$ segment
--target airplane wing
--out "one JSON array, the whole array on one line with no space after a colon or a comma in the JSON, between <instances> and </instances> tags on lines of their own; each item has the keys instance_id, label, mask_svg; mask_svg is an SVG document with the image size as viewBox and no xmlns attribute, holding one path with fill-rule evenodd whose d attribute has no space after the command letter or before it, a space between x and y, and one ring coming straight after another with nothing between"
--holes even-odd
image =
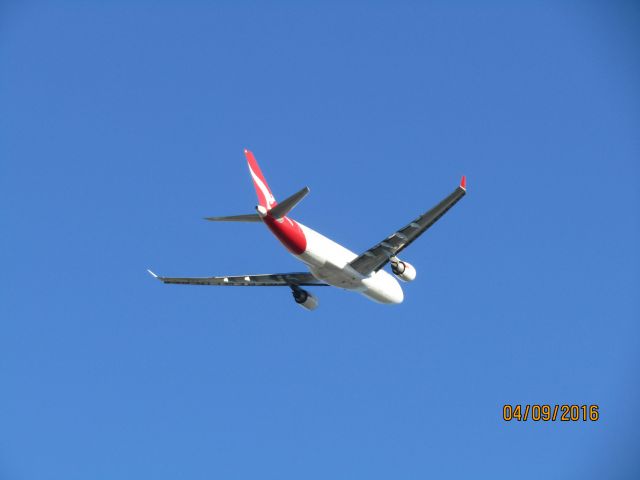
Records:
<instances>
[{"instance_id":1,"label":"airplane wing","mask_svg":"<svg viewBox=\"0 0 640 480\"><path fill-rule=\"evenodd\" d=\"M209 277L167 277L159 276L150 270L147 270L151 275L166 284L210 285L213 286L314 286L325 286L328 284L321 282L308 272L249 275Z\"/></svg>"},{"instance_id":2,"label":"airplane wing","mask_svg":"<svg viewBox=\"0 0 640 480\"><path fill-rule=\"evenodd\" d=\"M434 207L365 252L350 263L350 266L363 275L367 275L380 269L388 262L390 258L396 255L415 240L438 220L466 194L466 178L463 176L459 187L442 201Z\"/></svg>"}]
</instances>

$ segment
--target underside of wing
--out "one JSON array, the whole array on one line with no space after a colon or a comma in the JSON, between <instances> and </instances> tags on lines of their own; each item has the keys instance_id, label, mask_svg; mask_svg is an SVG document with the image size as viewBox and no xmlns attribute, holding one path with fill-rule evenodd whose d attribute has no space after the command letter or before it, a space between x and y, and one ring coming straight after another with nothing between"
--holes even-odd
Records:
<instances>
[{"instance_id":1,"label":"underside of wing","mask_svg":"<svg viewBox=\"0 0 640 480\"><path fill-rule=\"evenodd\" d=\"M437 205L365 252L350 263L350 266L363 275L367 275L380 269L393 257L409 245L430 227L439 219L465 195L466 191L466 180L463 176L459 187Z\"/></svg>"},{"instance_id":2,"label":"underside of wing","mask_svg":"<svg viewBox=\"0 0 640 480\"><path fill-rule=\"evenodd\" d=\"M268 274L248 275L228 276L206 277L167 277L159 276L149 270L150 274L164 283L169 284L203 285L218 286L292 286L326 286L326 284L317 279L310 272L303 272Z\"/></svg>"}]
</instances>

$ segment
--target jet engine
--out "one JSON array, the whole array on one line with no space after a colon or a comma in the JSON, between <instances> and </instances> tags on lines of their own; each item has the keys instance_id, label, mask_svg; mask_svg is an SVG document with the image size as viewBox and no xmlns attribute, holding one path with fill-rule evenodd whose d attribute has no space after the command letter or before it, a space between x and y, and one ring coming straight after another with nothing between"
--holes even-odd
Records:
<instances>
[{"instance_id":1,"label":"jet engine","mask_svg":"<svg viewBox=\"0 0 640 480\"><path fill-rule=\"evenodd\" d=\"M410 282L415 280L417 274L416 270L412 265L407 262L402 261L396 257L392 257L390 261L392 273L397 276L401 280L405 282Z\"/></svg>"},{"instance_id":2,"label":"jet engine","mask_svg":"<svg viewBox=\"0 0 640 480\"><path fill-rule=\"evenodd\" d=\"M319 303L317 298L307 291L298 287L299 288L294 288L292 292L295 302L304 308L308 310L313 310L317 308Z\"/></svg>"}]
</instances>

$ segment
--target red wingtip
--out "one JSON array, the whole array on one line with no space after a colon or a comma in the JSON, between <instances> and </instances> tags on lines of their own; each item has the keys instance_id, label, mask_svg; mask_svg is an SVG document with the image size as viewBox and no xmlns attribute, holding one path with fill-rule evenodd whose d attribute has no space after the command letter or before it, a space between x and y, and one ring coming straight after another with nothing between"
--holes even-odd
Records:
<instances>
[{"instance_id":1,"label":"red wingtip","mask_svg":"<svg viewBox=\"0 0 640 480\"><path fill-rule=\"evenodd\" d=\"M460 184L460 188L461 188L466 191L466 176L462 176Z\"/></svg>"}]
</instances>

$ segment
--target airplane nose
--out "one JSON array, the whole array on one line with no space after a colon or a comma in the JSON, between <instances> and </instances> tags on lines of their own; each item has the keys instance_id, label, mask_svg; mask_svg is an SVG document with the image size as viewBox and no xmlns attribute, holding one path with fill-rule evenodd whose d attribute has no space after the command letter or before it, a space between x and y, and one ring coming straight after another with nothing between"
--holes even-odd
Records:
<instances>
[{"instance_id":1,"label":"airplane nose","mask_svg":"<svg viewBox=\"0 0 640 480\"><path fill-rule=\"evenodd\" d=\"M395 283L395 287L391 296L392 302L392 303L397 304L399 304L403 302L404 298L404 293L400 284L396 281Z\"/></svg>"},{"instance_id":2,"label":"airplane nose","mask_svg":"<svg viewBox=\"0 0 640 480\"><path fill-rule=\"evenodd\" d=\"M363 282L367 288L363 293L366 296L379 303L388 304L401 304L404 298L404 294L401 286L397 280L385 271L381 270L374 276L367 279Z\"/></svg>"}]
</instances>

